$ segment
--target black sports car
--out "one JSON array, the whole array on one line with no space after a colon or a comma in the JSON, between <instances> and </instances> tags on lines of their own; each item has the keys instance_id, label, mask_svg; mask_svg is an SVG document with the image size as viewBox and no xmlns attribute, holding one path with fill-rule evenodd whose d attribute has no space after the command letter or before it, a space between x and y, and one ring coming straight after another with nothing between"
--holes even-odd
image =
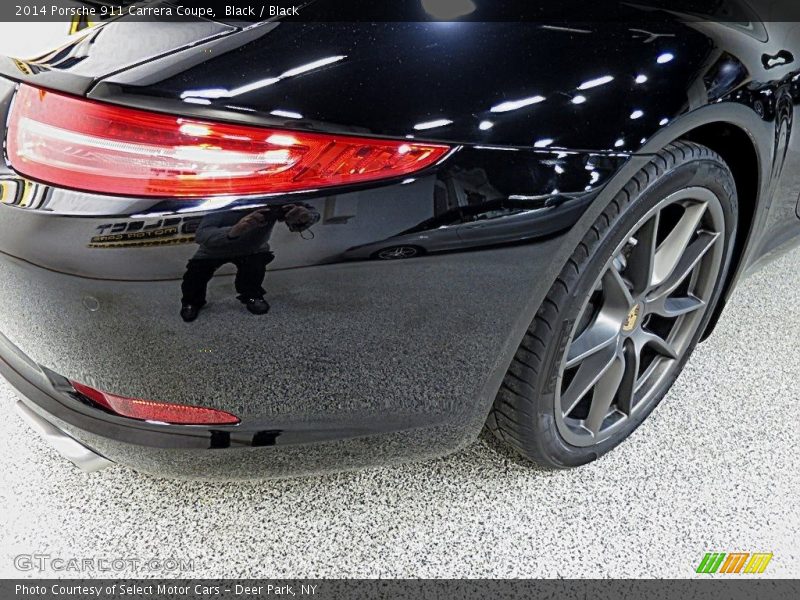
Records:
<instances>
[{"instance_id":1,"label":"black sports car","mask_svg":"<svg viewBox=\"0 0 800 600\"><path fill-rule=\"evenodd\" d=\"M240 479L354 467L447 454L472 441L484 426L531 460L556 468L589 463L624 440L661 401L700 340L709 335L738 279L800 235L798 135L793 132L800 75L800 26L738 1L560 2L561 20L538 10L533 18L507 18L508 3L485 0L415 0L389 3L316 1L304 4L299 15L246 23L223 15L147 21L128 13L82 31L68 44L36 59L0 58L0 112L6 160L0 168L0 371L20 393L19 410L64 454L88 471L116 463L167 476Z\"/></svg>"}]
</instances>

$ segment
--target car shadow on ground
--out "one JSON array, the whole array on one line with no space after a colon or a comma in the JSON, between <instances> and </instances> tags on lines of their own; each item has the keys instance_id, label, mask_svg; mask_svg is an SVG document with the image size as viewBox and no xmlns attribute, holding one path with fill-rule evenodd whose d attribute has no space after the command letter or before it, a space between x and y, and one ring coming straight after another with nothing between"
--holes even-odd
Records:
<instances>
[{"instance_id":1,"label":"car shadow on ground","mask_svg":"<svg viewBox=\"0 0 800 600\"><path fill-rule=\"evenodd\" d=\"M454 482L465 477L474 478L476 473L491 480L506 477L514 473L527 478L538 476L549 477L560 471L539 466L523 457L499 440L485 428L476 440L457 452L443 457L414 461L391 463L384 466L320 472L314 474L247 480L219 481L214 480L165 478L135 471L124 466L112 466L111 470L125 472L131 477L137 478L139 482L153 488L178 486L201 490L207 487L229 490L239 486L271 490L285 486L296 488L307 485L316 489L321 485L334 485L338 488L352 486L356 487L365 479L381 478L388 485L394 479L398 485L410 476L427 478L431 471ZM103 471L95 475L103 478Z\"/></svg>"}]
</instances>

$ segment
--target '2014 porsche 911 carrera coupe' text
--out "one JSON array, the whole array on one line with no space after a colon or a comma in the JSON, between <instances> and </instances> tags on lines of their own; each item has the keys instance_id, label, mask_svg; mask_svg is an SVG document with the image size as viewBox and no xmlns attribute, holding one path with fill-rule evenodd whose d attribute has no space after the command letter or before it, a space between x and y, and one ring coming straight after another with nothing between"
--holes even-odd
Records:
<instances>
[{"instance_id":1,"label":"'2014 porsche 911 carrera coupe' text","mask_svg":"<svg viewBox=\"0 0 800 600\"><path fill-rule=\"evenodd\" d=\"M243 479L343 469L446 454L473 440L484 426L533 462L560 469L589 463L623 441L660 402L700 341L708 336L740 277L799 239L800 147L793 125L800 97L800 27L733 0L728 19L698 16L696 3L596 2L619 19L580 19L584 3L570 1L573 22L497 18L500 3L475 0L462 20L436 21L436 0L393 4L390 19L360 18L380 10L368 3L315 0L293 16L252 23L199 17L145 22L126 14L81 31L66 45L34 59L0 58L0 118L5 158L0 171L0 371L20 393L19 410L60 452L88 471L116 463L162 476Z\"/></svg>"}]
</instances>

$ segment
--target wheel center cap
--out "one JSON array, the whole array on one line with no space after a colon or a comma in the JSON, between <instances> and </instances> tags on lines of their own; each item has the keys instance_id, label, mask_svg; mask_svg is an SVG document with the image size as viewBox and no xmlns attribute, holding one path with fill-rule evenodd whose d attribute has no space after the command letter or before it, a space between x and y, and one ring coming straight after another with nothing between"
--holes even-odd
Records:
<instances>
[{"instance_id":1,"label":"wheel center cap","mask_svg":"<svg viewBox=\"0 0 800 600\"><path fill-rule=\"evenodd\" d=\"M630 332L635 328L640 317L641 311L641 304L636 303L630 310L622 327L623 332Z\"/></svg>"}]
</instances>

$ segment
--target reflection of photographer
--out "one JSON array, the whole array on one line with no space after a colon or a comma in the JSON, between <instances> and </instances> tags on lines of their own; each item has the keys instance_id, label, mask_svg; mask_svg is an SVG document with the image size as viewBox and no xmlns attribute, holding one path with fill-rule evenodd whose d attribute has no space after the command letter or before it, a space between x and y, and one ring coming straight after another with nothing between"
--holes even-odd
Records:
<instances>
[{"instance_id":1,"label":"reflection of photographer","mask_svg":"<svg viewBox=\"0 0 800 600\"><path fill-rule=\"evenodd\" d=\"M303 204L288 204L280 206L258 209L243 216L237 211L210 214L203 218L196 232L195 240L200 246L194 256L189 260L182 284L182 302L181 317L188 322L196 319L200 310L206 303L206 288L216 270L226 263L233 263L236 267L235 288L239 299L251 313L260 315L269 312L269 305L264 299L265 291L262 286L267 265L275 258L270 249L269 239L276 222L284 222L290 231L299 232L305 231L320 219L320 215L311 207Z\"/></svg>"}]
</instances>

